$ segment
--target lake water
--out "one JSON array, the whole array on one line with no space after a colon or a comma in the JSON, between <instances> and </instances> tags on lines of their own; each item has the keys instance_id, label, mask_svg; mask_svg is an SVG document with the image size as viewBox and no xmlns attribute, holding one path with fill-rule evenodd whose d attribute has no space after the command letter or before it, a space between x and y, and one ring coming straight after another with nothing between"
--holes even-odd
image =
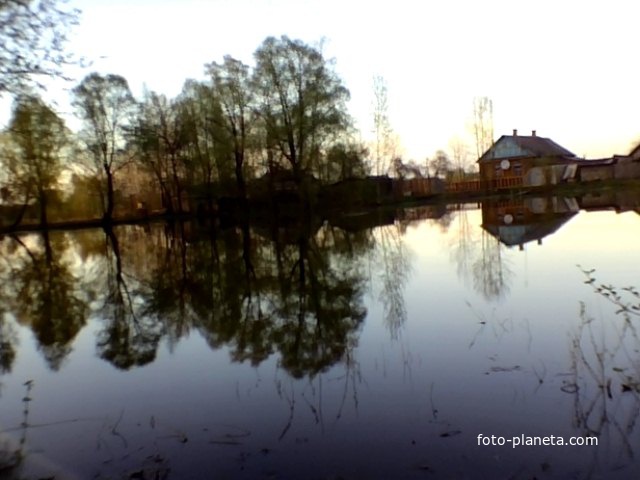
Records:
<instances>
[{"instance_id":1,"label":"lake water","mask_svg":"<svg viewBox=\"0 0 640 480\"><path fill-rule=\"evenodd\" d=\"M586 197L515 200L444 207L426 207L348 217L331 224L325 222L281 228L260 225L214 229L198 224L117 227L111 236L99 230L4 237L0 242L0 336L0 478L345 478L639 478L640 359L637 315L640 220L635 199ZM597 445L517 445L534 439L541 442L597 441Z\"/></svg>"}]
</instances>

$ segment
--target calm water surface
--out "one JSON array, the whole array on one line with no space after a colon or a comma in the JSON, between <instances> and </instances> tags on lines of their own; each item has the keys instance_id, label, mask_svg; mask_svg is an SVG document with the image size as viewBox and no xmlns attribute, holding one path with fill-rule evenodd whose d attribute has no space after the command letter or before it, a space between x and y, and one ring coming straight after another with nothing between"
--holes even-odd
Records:
<instances>
[{"instance_id":1,"label":"calm water surface","mask_svg":"<svg viewBox=\"0 0 640 480\"><path fill-rule=\"evenodd\" d=\"M640 361L636 290L640 260L640 217L636 211L603 210L607 202L552 198L439 208L432 207L344 219L347 230L327 223L286 229L265 227L214 229L199 225L123 227L108 235L100 230L2 238L0 242L2 290L0 294L0 478L24 478L639 478ZM596 437L598 446L478 446L479 435L511 437Z\"/></svg>"}]
</instances>

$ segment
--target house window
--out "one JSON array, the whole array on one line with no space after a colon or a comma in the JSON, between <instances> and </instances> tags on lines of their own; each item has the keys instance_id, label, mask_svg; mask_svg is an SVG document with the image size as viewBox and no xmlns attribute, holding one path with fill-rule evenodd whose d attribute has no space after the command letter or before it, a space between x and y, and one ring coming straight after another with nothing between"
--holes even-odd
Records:
<instances>
[{"instance_id":1,"label":"house window","mask_svg":"<svg viewBox=\"0 0 640 480\"><path fill-rule=\"evenodd\" d=\"M523 172L522 168L522 164L519 162L513 162L513 172L515 176L522 176Z\"/></svg>"},{"instance_id":2,"label":"house window","mask_svg":"<svg viewBox=\"0 0 640 480\"><path fill-rule=\"evenodd\" d=\"M495 172L495 177L500 177L503 175L503 171L499 162L497 162L494 164Z\"/></svg>"}]
</instances>

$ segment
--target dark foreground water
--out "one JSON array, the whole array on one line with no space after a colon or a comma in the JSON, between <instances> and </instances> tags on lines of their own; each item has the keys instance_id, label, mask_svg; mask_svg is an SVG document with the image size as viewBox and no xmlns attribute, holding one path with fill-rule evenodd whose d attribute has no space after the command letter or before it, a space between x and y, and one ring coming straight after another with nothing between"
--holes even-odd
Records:
<instances>
[{"instance_id":1,"label":"dark foreground water","mask_svg":"<svg viewBox=\"0 0 640 480\"><path fill-rule=\"evenodd\" d=\"M351 217L332 224L216 229L196 225L123 227L108 236L101 230L2 238L0 242L0 478L195 478L345 479L360 478L639 478L640 348L638 306L640 217L636 211L601 210L610 205L625 210L628 204L555 198L442 208L426 208ZM598 445L559 446L560 439Z\"/></svg>"}]
</instances>

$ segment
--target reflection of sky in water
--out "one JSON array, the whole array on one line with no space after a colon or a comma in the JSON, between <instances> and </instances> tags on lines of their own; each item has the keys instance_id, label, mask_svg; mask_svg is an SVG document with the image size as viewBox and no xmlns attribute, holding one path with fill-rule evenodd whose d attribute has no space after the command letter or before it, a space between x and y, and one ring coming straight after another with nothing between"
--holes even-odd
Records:
<instances>
[{"instance_id":1,"label":"reflection of sky in water","mask_svg":"<svg viewBox=\"0 0 640 480\"><path fill-rule=\"evenodd\" d=\"M403 292L408 319L392 341L381 302L379 261L372 259L372 287L365 299L368 314L350 364L339 364L312 379L293 380L277 366L277 354L256 367L230 362L228 348L212 351L195 329L170 350L163 342L154 363L124 373L96 356L95 343L98 321L92 321L75 339L73 350L57 373L48 370L27 328L19 327L19 352L11 373L1 377L0 418L3 429L20 425L25 380L34 379L27 437L35 463L51 462L86 479L94 474L132 471L161 458L179 478L200 478L204 471L234 478L293 478L336 475L387 478L423 477L428 471L440 478L479 478L473 473L486 472L487 478L544 475L551 478L586 477L591 468L608 478L630 478L639 473L616 432L601 436L601 447L477 447L477 435L580 435L584 430L575 427L576 395L562 391L572 381L572 340L580 325L579 305L582 300L595 325L624 321L602 297L593 294L577 264L596 269L597 280L619 286L633 285L640 254L635 242L640 236L640 218L634 213L580 213L540 245L527 243L524 251L499 245L480 229L480 211L457 213L447 232L430 220L409 227L404 238L407 258L411 265ZM493 249L502 266L503 290L489 299L477 285L483 247ZM636 393L623 393L612 366L627 367L610 351L617 364L608 366L607 378L612 378L610 423L632 413ZM584 404L598 395L598 383L582 370L577 379ZM596 345L607 345L616 335L610 327L596 338ZM638 362L637 343L628 343L626 362ZM638 452L637 430L624 433L631 450ZM585 342L583 352L588 361L593 357L591 344ZM460 236L464 221L469 228L462 246ZM20 429L10 434L17 440Z\"/></svg>"}]
</instances>

